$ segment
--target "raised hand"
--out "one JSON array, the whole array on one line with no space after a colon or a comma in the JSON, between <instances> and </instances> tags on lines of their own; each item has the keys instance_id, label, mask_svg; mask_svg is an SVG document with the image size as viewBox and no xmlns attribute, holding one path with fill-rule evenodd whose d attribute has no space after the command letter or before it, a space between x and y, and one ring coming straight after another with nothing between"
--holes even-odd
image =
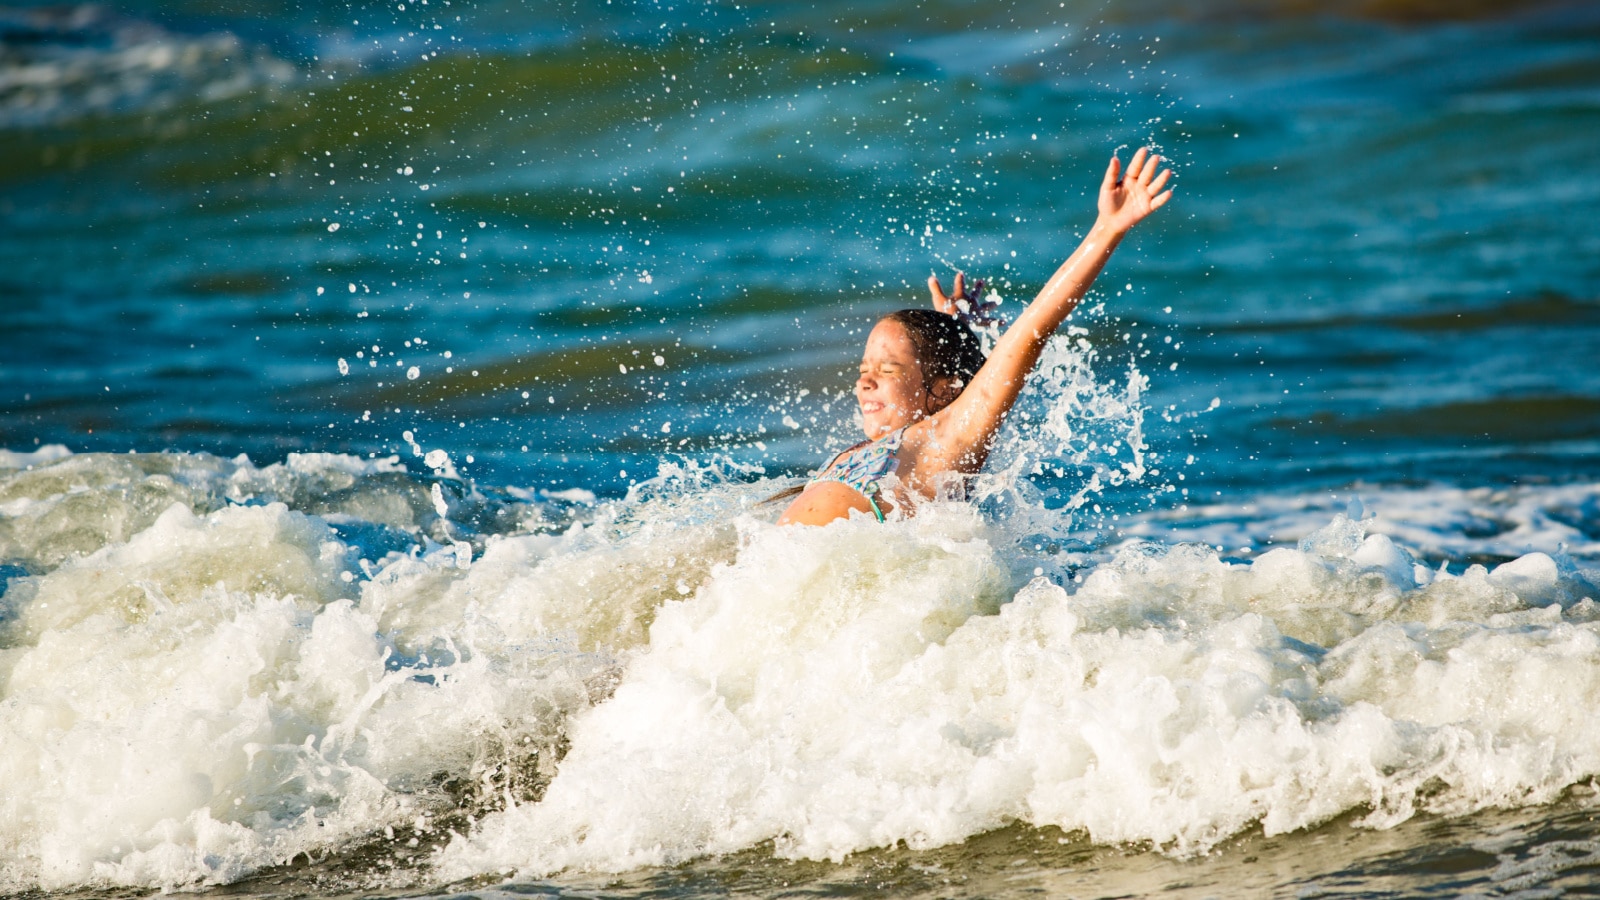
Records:
<instances>
[{"instance_id":1,"label":"raised hand","mask_svg":"<svg viewBox=\"0 0 1600 900\"><path fill-rule=\"evenodd\" d=\"M985 282L982 278L974 282L971 297L967 294L964 273L958 271L955 277L952 293L946 295L936 275L930 275L928 283L934 308L938 311L955 317L972 326L983 327L995 322L1003 322L998 313L998 305L987 301L984 296Z\"/></svg>"},{"instance_id":2,"label":"raised hand","mask_svg":"<svg viewBox=\"0 0 1600 900\"><path fill-rule=\"evenodd\" d=\"M1165 204L1172 194L1171 188L1164 190L1172 174L1170 169L1160 169L1162 158L1148 152L1147 148L1139 148L1129 162L1126 172L1122 172L1120 160L1114 155L1109 163L1098 198L1098 208L1100 223L1118 233L1126 232L1156 209Z\"/></svg>"},{"instance_id":3,"label":"raised hand","mask_svg":"<svg viewBox=\"0 0 1600 900\"><path fill-rule=\"evenodd\" d=\"M930 275L928 282L934 308L938 311L955 317L960 311L957 301L966 299L964 273L958 271L955 276L953 290L948 296L944 292L936 274Z\"/></svg>"}]
</instances>

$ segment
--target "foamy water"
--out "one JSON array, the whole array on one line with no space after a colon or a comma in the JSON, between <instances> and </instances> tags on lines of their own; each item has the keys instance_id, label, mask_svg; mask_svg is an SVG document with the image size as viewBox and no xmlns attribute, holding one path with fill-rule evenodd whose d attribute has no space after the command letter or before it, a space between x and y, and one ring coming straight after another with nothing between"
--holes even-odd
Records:
<instances>
[{"instance_id":1,"label":"foamy water","mask_svg":"<svg viewBox=\"0 0 1600 900\"><path fill-rule=\"evenodd\" d=\"M761 5L521 4L302 0L293 4L0 7L0 448L0 602L0 893L190 890L235 896L442 892L702 896L880 891L897 896L1552 893L1588 889L1600 863L1595 804L1595 600L1600 531L1600 244L1580 224L1600 200L1594 147L1599 22L1592 4L1437 4L1102 4ZM765 500L856 437L848 386L866 328L885 310L924 303L928 270L987 278L1011 317L1086 228L1105 155L1149 143L1173 161L1175 202L1133 236L1046 358L967 505L930 504L915 519L782 531Z\"/></svg>"},{"instance_id":2,"label":"foamy water","mask_svg":"<svg viewBox=\"0 0 1600 900\"><path fill-rule=\"evenodd\" d=\"M230 99L252 91L269 90L297 80L297 68L262 48L249 46L230 33L180 35L147 21L122 17L103 6L86 5L0 8L0 123L0 129L53 126L96 115L165 109L200 99L209 102Z\"/></svg>"},{"instance_id":3,"label":"foamy water","mask_svg":"<svg viewBox=\"0 0 1600 900\"><path fill-rule=\"evenodd\" d=\"M1209 544L1108 542L1087 551L1039 548L1036 517L994 518L967 504L930 504L915 519L780 530L759 500L770 486L679 470L627 500L593 505L484 495L463 482L408 476L397 462L301 455L272 466L188 454L73 455L50 449L0 458L0 555L8 564L0 716L1 835L7 888L224 883L287 861L366 847L399 860L372 885L637 869L770 844L777 856L838 861L872 847L939 847L1017 822L1188 856L1254 827L1272 836L1354 813L1358 827L1389 828L1423 811L1447 815L1548 803L1600 773L1600 618L1591 569L1550 545L1495 567L1422 565L1396 533L1442 534L1482 503L1475 494L1379 492L1373 507L1432 511L1414 519L1329 517L1301 542L1228 562ZM1555 538L1535 511L1594 501L1600 485L1523 490L1500 514L1525 516L1531 542ZM1162 527L1165 514L1139 517L1131 527ZM1313 496L1299 514L1322 515Z\"/></svg>"}]
</instances>

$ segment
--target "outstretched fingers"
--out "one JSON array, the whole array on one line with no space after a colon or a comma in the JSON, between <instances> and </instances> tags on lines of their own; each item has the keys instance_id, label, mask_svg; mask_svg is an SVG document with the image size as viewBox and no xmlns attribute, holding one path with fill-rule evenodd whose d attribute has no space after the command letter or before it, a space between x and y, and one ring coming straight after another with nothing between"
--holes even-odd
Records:
<instances>
[{"instance_id":1,"label":"outstretched fingers","mask_svg":"<svg viewBox=\"0 0 1600 900\"><path fill-rule=\"evenodd\" d=\"M1102 194L1115 188L1120 178L1121 163L1117 156L1113 155L1108 165L1102 185Z\"/></svg>"},{"instance_id":2,"label":"outstretched fingers","mask_svg":"<svg viewBox=\"0 0 1600 900\"><path fill-rule=\"evenodd\" d=\"M928 282L934 308L940 312L952 315L956 314L956 307L954 301L945 294L936 275L930 275ZM960 285L959 274L957 284Z\"/></svg>"},{"instance_id":3,"label":"outstretched fingers","mask_svg":"<svg viewBox=\"0 0 1600 900\"><path fill-rule=\"evenodd\" d=\"M1150 208L1152 211L1159 208L1163 205L1171 198L1173 191L1170 189L1153 197L1150 202Z\"/></svg>"},{"instance_id":4,"label":"outstretched fingers","mask_svg":"<svg viewBox=\"0 0 1600 900\"><path fill-rule=\"evenodd\" d=\"M1140 147L1134 154L1128 165L1127 171L1124 177L1124 181L1131 179L1137 181L1142 177L1149 157L1148 148Z\"/></svg>"},{"instance_id":5,"label":"outstretched fingers","mask_svg":"<svg viewBox=\"0 0 1600 900\"><path fill-rule=\"evenodd\" d=\"M1141 173L1140 184L1147 189L1151 188L1152 181L1160 169L1160 164L1163 158L1153 153L1149 158Z\"/></svg>"},{"instance_id":6,"label":"outstretched fingers","mask_svg":"<svg viewBox=\"0 0 1600 900\"><path fill-rule=\"evenodd\" d=\"M1165 169L1148 184L1148 189L1152 194L1159 193L1163 189L1170 179L1172 173L1170 169Z\"/></svg>"}]
</instances>

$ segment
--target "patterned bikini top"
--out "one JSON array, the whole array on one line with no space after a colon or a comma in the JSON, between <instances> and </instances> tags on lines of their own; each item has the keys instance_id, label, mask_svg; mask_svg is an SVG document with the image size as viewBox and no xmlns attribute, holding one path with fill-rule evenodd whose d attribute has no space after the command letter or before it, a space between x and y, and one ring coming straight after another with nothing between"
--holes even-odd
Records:
<instances>
[{"instance_id":1,"label":"patterned bikini top","mask_svg":"<svg viewBox=\"0 0 1600 900\"><path fill-rule=\"evenodd\" d=\"M812 483L823 481L837 481L857 490L867 498L879 520L883 520L883 514L878 508L876 500L880 488L879 480L896 471L898 463L898 454L905 428L901 427L878 439L861 443L840 453L822 470L812 478Z\"/></svg>"}]
</instances>

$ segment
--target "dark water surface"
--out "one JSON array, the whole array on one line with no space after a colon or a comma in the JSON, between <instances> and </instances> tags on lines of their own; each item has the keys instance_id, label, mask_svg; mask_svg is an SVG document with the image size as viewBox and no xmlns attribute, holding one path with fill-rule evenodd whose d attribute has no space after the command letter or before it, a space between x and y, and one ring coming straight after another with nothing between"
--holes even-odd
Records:
<instances>
[{"instance_id":1,"label":"dark water surface","mask_svg":"<svg viewBox=\"0 0 1600 900\"><path fill-rule=\"evenodd\" d=\"M0 625L5 714L43 726L0 779L7 794L55 771L64 799L7 806L5 889L75 891L201 884L247 895L410 894L461 878L480 895L722 896L890 892L902 896L1127 895L1549 896L1590 890L1597 839L1588 792L1600 768L1578 727L1514 710L1600 700L1592 600L1600 538L1600 11L1592 4L1266 3L610 2L173 3L0 7L0 449ZM658 610L776 581L809 598L853 590L784 567L850 552L822 543L791 558L727 523L853 437L853 367L875 315L924 302L927 273L987 276L1014 315L1087 229L1106 156L1154 145L1177 171L1177 197L1121 248L1047 370L1008 428L1006 491L982 507L994 552L952 621L1026 597L1034 575L1077 592L1076 629L1151 633L1225 669L1232 640L1276 661L1261 703L1293 705L1309 733L1382 708L1396 747L1360 790L1288 751L1239 764L1243 786L1279 785L1238 811L1210 798L1202 765L1258 717L1231 687L1216 696L1239 717L1209 751L1182 725L1126 726L1159 746L1148 793L1110 794L1040 763L1025 777L1078 797L1080 821L1040 797L985 806L943 831L872 832L867 808L826 826L827 793L687 808L684 829L610 846L534 836L606 832L540 798L569 742L567 723L626 683L673 703L648 660L706 658L649 630ZM292 650L250 652L300 665L253 738L217 725L215 758L310 742L275 787L199 762L169 772L170 809L85 760L94 741L128 740L129 760L170 753L131 730L51 744L90 714L29 696L29 678L77 665L41 647L100 647L96 611L124 610L127 629L154 628L164 603L219 603L198 620L273 635L265 595L302 605L284 648L328 639L339 603L381 639L371 685L398 671L415 679L369 696ZM502 698L404 751L338 734L400 692L444 685L479 658L540 703ZM82 689L119 683L183 631L123 633ZM951 518L880 573L912 594L926 554L979 533ZM1407 709L1409 695L1476 691L1496 682L1517 688L1475 710ZM1096 569L1149 589L1112 614L1091 600ZM449 631L502 592L551 602L484 612L498 637ZM1326 579L1247 562L1299 541ZM1430 572L1517 561L1447 595ZM865 746L889 746L865 705L839 728ZM1543 669L1463 634L1520 634ZM395 699L394 724L469 702ZM612 764L597 740L575 756L573 783ZM438 827L400 828L422 809L472 838L451 846ZM496 551L496 588L452 573ZM768 651L753 648L706 683L734 683ZM1110 707L1166 709L1134 681ZM912 765L864 782L915 795ZM67 828L76 796L113 826ZM1160 541L1147 566L1118 549L1126 536ZM1256 615L1273 622L1272 635L1222 637ZM667 815L618 793L619 816ZM960 738L982 757L992 746L964 719ZM895 637L853 638L859 662ZM605 807L601 777L571 795ZM532 818L495 817L513 794ZM769 768L827 781L794 759Z\"/></svg>"}]
</instances>

